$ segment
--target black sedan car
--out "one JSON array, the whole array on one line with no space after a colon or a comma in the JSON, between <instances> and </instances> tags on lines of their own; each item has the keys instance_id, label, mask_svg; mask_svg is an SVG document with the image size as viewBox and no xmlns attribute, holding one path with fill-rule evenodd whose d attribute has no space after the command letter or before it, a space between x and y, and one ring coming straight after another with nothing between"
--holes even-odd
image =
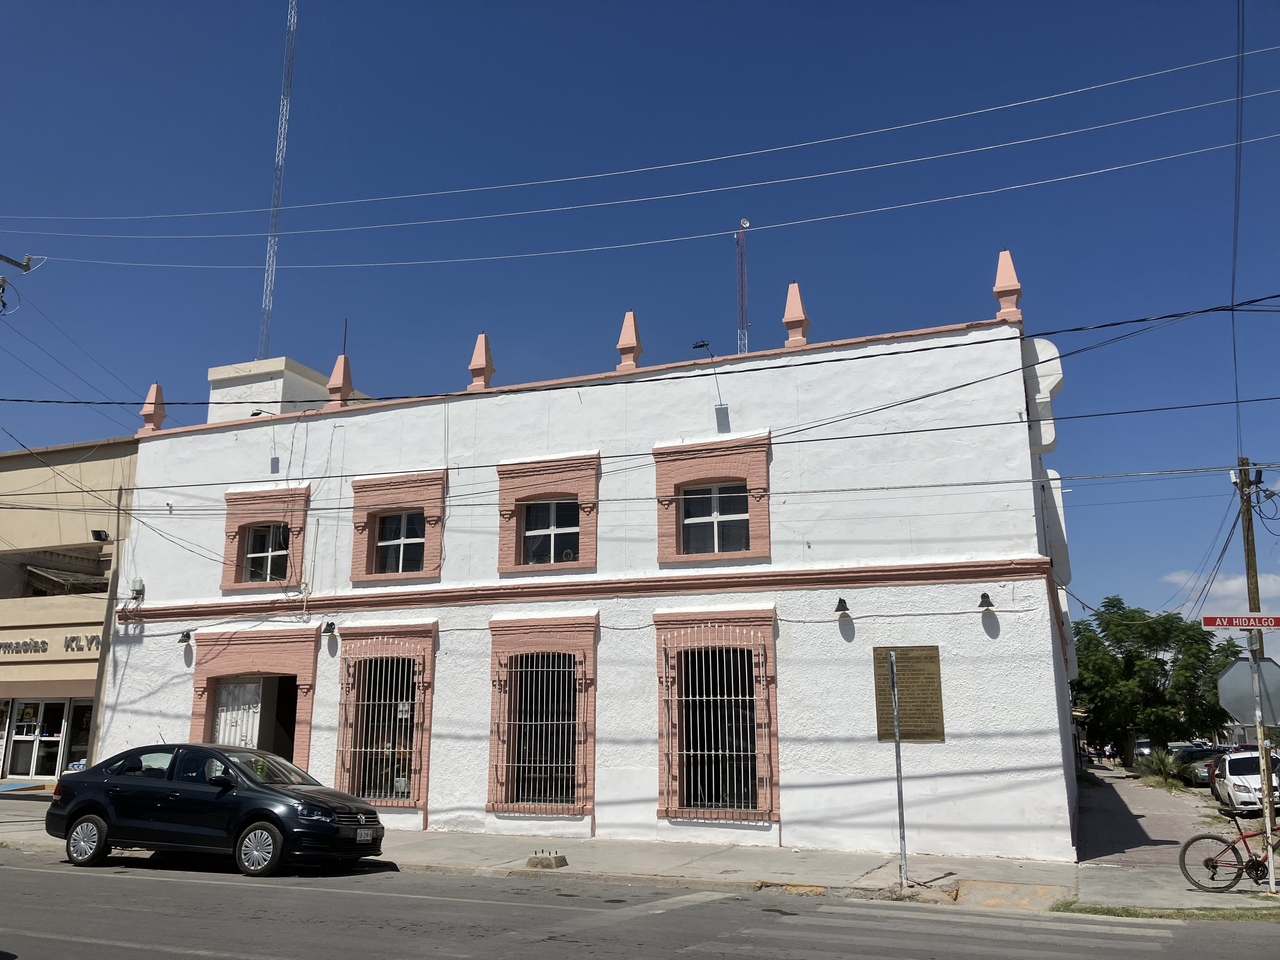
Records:
<instances>
[{"instance_id":1,"label":"black sedan car","mask_svg":"<svg viewBox=\"0 0 1280 960\"><path fill-rule=\"evenodd\" d=\"M241 873L262 877L275 871L283 859L345 861L380 855L384 829L373 807L354 796L326 787L283 758L257 749L199 744L170 744L133 748L80 772L66 773L59 779L45 821L46 832L65 841L68 859L75 865L90 866L101 862L114 848L231 853Z\"/></svg>"}]
</instances>

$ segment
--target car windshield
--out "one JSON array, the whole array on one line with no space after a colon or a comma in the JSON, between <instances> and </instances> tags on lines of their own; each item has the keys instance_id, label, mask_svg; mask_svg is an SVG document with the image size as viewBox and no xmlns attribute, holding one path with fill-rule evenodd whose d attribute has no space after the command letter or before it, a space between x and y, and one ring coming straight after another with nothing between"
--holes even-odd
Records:
<instances>
[{"instance_id":1,"label":"car windshield","mask_svg":"<svg viewBox=\"0 0 1280 960\"><path fill-rule=\"evenodd\" d=\"M1231 776L1260 776L1260 758L1256 756L1233 758L1228 759L1228 771ZM1272 760L1273 770L1277 768L1279 761L1273 755Z\"/></svg>"},{"instance_id":2,"label":"car windshield","mask_svg":"<svg viewBox=\"0 0 1280 960\"><path fill-rule=\"evenodd\" d=\"M235 768L253 780L266 784L302 785L319 786L319 782L291 763L277 756L246 751L224 750L225 754Z\"/></svg>"}]
</instances>

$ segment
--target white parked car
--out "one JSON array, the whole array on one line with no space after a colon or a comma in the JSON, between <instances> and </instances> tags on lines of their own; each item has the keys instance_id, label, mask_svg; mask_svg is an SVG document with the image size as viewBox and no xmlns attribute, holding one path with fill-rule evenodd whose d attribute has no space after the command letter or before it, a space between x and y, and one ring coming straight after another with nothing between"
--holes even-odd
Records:
<instances>
[{"instance_id":1,"label":"white parked car","mask_svg":"<svg viewBox=\"0 0 1280 960\"><path fill-rule=\"evenodd\" d=\"M1213 788L1215 794L1224 805L1234 810L1243 812L1260 811L1261 805L1260 753L1254 752L1224 754L1217 760ZM1271 759L1273 790L1277 782L1277 772L1280 768L1280 758L1273 755Z\"/></svg>"}]
</instances>

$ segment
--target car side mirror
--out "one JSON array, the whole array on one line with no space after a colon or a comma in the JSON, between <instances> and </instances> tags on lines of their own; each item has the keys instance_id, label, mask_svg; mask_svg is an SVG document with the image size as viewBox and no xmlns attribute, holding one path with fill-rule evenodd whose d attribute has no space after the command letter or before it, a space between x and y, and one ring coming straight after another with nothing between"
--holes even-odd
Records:
<instances>
[{"instance_id":1,"label":"car side mirror","mask_svg":"<svg viewBox=\"0 0 1280 960\"><path fill-rule=\"evenodd\" d=\"M228 774L219 774L209 779L208 783L221 789L226 790L234 789L238 785L236 780Z\"/></svg>"}]
</instances>

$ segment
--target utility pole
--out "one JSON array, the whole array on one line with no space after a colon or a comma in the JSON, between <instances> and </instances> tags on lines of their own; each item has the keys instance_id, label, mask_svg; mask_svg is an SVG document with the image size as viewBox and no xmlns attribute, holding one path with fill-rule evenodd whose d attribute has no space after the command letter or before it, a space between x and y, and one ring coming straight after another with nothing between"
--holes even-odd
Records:
<instances>
[{"instance_id":1,"label":"utility pole","mask_svg":"<svg viewBox=\"0 0 1280 960\"><path fill-rule=\"evenodd\" d=\"M1249 458L1239 457L1236 484L1240 497L1241 523L1244 545L1249 612L1260 613L1261 609L1253 523L1253 488L1261 486L1261 471L1252 471ZM1272 791L1271 750L1268 742L1259 699L1255 714L1256 739L1259 752L1261 798L1268 843L1275 828L1274 796ZM1262 630L1248 630L1248 648L1253 671L1256 695L1258 667L1265 655Z\"/></svg>"},{"instance_id":2,"label":"utility pole","mask_svg":"<svg viewBox=\"0 0 1280 960\"><path fill-rule=\"evenodd\" d=\"M10 265L22 271L23 274L29 273L31 269L31 257L28 253L21 262L0 253L0 262ZM6 284L5 278L0 275L0 311L6 310L7 306L4 301L3 297Z\"/></svg>"},{"instance_id":3,"label":"utility pole","mask_svg":"<svg viewBox=\"0 0 1280 960\"><path fill-rule=\"evenodd\" d=\"M92 711L89 750L86 766L91 765L101 759L99 752L102 724L102 716L105 706L105 681L108 655L115 623L115 607L117 600L120 567L122 563L121 520L123 497L123 486L118 486L111 570L103 626L99 642L99 656L95 681L95 691Z\"/></svg>"}]
</instances>

